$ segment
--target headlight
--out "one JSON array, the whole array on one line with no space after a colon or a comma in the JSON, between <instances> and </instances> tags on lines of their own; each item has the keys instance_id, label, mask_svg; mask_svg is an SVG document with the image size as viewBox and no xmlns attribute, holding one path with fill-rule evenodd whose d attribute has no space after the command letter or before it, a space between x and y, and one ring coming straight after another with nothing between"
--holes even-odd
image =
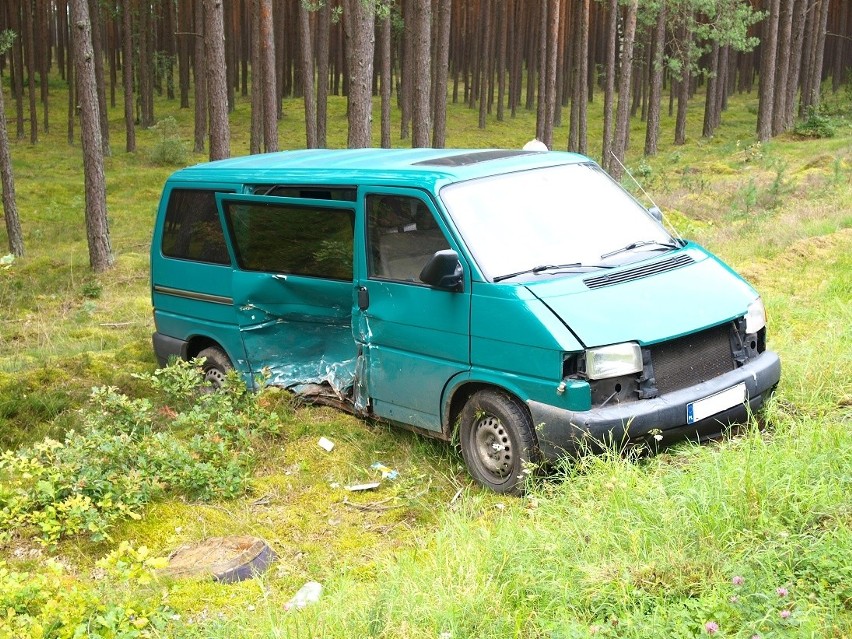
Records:
<instances>
[{"instance_id":1,"label":"headlight","mask_svg":"<svg viewBox=\"0 0 852 639\"><path fill-rule=\"evenodd\" d=\"M754 334L766 326L766 312L762 301L759 297L749 305L745 317L745 332L748 334Z\"/></svg>"},{"instance_id":2,"label":"headlight","mask_svg":"<svg viewBox=\"0 0 852 639\"><path fill-rule=\"evenodd\" d=\"M623 343L586 350L586 373L589 379L601 379L621 376L639 372L643 370L641 349L637 343Z\"/></svg>"}]
</instances>

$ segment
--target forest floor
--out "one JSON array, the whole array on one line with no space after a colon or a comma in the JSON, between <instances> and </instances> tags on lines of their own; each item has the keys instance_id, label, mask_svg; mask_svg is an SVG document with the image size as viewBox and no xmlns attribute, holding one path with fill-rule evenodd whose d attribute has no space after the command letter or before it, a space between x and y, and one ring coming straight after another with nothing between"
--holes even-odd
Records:
<instances>
[{"instance_id":1,"label":"forest floor","mask_svg":"<svg viewBox=\"0 0 852 639\"><path fill-rule=\"evenodd\" d=\"M823 122L834 137L810 138L787 133L763 145L754 140L757 95L734 96L715 138L701 139L701 96L691 106L688 144L672 146L673 119L664 117L661 150L654 158L641 158L644 125L635 120L627 165L683 235L700 242L745 276L762 293L769 315L769 345L783 360L782 385L764 412L737 435L703 446L683 444L646 458L610 453L567 463L547 478L534 480L524 498L504 498L476 488L454 448L379 424L367 423L332 409L300 405L274 390L215 407L192 402L184 377L155 377L147 256L161 184L173 169L154 160L192 142L192 113L160 99L156 114L174 123L138 133L139 151L125 154L120 106L110 111L113 155L105 163L115 269L97 276L88 269L79 145L68 147L61 111L65 94L53 86L53 129L35 146L19 141L12 146L19 209L28 254L0 270L0 451L0 560L0 637L82 636L221 637L694 637L710 632L727 637L852 637L852 222L852 95L828 95ZM235 584L160 579L153 570L180 544L232 533L258 535L271 545L279 559L264 576ZM518 148L534 136L535 115L525 112L480 131L475 111L450 105L448 146ZM281 128L282 148L304 146L302 103L287 100ZM72 468L86 470L73 481L103 484L99 500L59 501ZM249 104L241 99L233 116L233 155L247 154ZM299 612L286 610L286 602L309 579L324 584L321 600ZM345 145L345 102L330 99L331 146ZM165 448L187 457L185 466L149 476ZM342 486L380 480L377 490L355 496ZM589 132L591 155L599 153L600 121L593 117ZM397 480L381 480L374 461L399 471ZM215 433L215 449L193 437L193 429ZM168 439L170 423L181 426L183 439ZM321 436L336 443L331 453L316 446ZM567 140L567 114L554 139ZM188 152L183 164L206 160Z\"/></svg>"}]
</instances>

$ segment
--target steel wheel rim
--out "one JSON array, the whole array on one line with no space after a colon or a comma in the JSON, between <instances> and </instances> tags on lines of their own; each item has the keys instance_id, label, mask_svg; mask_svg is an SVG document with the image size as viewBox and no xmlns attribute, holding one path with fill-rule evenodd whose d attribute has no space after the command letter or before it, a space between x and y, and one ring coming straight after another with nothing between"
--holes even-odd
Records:
<instances>
[{"instance_id":1,"label":"steel wheel rim","mask_svg":"<svg viewBox=\"0 0 852 639\"><path fill-rule=\"evenodd\" d=\"M497 417L490 415L486 415L477 421L474 427L473 440L473 447L478 460L481 465L486 471L499 478L505 478L511 471L514 461L514 453L508 431Z\"/></svg>"},{"instance_id":2,"label":"steel wheel rim","mask_svg":"<svg viewBox=\"0 0 852 639\"><path fill-rule=\"evenodd\" d=\"M205 373L205 381L209 382L212 386L216 388L220 388L223 384L225 380L225 373L216 368L209 368Z\"/></svg>"}]
</instances>

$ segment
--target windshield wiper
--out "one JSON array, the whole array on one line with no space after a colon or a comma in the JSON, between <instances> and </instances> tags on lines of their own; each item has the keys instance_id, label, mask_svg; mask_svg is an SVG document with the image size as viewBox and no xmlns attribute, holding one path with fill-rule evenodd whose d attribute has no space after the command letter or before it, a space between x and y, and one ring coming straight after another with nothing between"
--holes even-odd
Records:
<instances>
[{"instance_id":1,"label":"windshield wiper","mask_svg":"<svg viewBox=\"0 0 852 639\"><path fill-rule=\"evenodd\" d=\"M643 246L657 246L661 248L668 248L672 249L681 248L679 244L670 242L666 242L655 240L640 240L631 243L625 246L603 254L600 257L604 259L620 253L630 251Z\"/></svg>"},{"instance_id":2,"label":"windshield wiper","mask_svg":"<svg viewBox=\"0 0 852 639\"><path fill-rule=\"evenodd\" d=\"M591 264L579 262L574 263L554 265L542 265L521 271L494 277L492 281L496 283L508 279L527 274L537 274L545 271L562 269L585 268L591 268L608 269L615 268L615 265L595 264Z\"/></svg>"}]
</instances>

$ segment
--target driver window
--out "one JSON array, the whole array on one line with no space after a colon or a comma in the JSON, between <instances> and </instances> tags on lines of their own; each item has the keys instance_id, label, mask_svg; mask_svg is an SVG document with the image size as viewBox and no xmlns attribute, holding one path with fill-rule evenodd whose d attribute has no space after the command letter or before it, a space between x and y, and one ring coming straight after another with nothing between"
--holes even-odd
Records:
<instances>
[{"instance_id":1,"label":"driver window","mask_svg":"<svg viewBox=\"0 0 852 639\"><path fill-rule=\"evenodd\" d=\"M368 265L370 277L403 281L419 282L420 272L436 251L450 249L449 244L425 203L417 198L392 195L371 195L366 198L366 207L368 223Z\"/></svg>"}]
</instances>

